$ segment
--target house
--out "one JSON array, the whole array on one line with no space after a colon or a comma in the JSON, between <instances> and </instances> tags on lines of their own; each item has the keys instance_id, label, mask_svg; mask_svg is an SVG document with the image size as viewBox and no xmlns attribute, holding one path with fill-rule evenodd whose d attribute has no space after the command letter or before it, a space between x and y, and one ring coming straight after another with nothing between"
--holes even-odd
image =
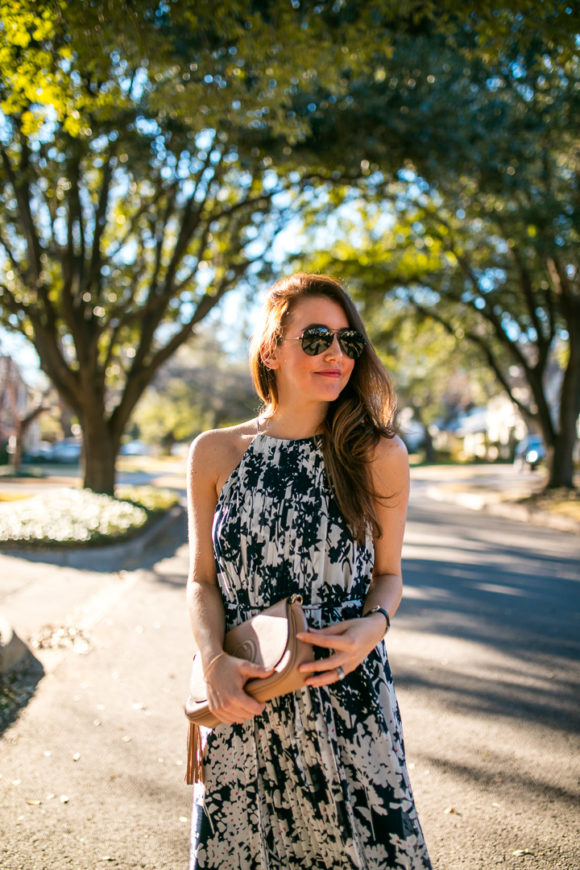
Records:
<instances>
[{"instance_id":1,"label":"house","mask_svg":"<svg viewBox=\"0 0 580 870\"><path fill-rule=\"evenodd\" d=\"M10 356L0 356L0 451L8 450L10 453L14 448L18 426L20 422L26 415L30 408L30 390L22 375L16 362ZM27 430L25 437L25 448L32 451L38 446L40 439L40 428L37 420Z\"/></svg>"}]
</instances>

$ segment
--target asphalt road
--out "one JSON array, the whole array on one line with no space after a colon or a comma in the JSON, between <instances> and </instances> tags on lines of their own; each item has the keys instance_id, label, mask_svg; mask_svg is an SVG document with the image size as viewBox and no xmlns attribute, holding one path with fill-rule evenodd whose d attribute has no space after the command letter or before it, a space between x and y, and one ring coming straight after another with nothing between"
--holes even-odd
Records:
<instances>
[{"instance_id":1,"label":"asphalt road","mask_svg":"<svg viewBox=\"0 0 580 870\"><path fill-rule=\"evenodd\" d=\"M542 870L578 870L580 866L579 805L580 767L580 545L577 537L428 501L420 484L414 488L405 552L406 593L390 642L391 662L396 676L414 788L427 841L437 870L473 870L494 867Z\"/></svg>"},{"instance_id":2,"label":"asphalt road","mask_svg":"<svg viewBox=\"0 0 580 870\"><path fill-rule=\"evenodd\" d=\"M579 870L578 830L580 641L577 630L580 599L578 540L572 535L539 529L429 501L420 482L413 494L405 553L406 595L388 640L403 718L411 776L422 822L436 870L477 870L489 867ZM186 548L169 537L140 570L118 576L90 571L92 584L100 577L105 607L83 622L84 642L65 650L48 648L38 653L46 672L29 704L0 740L0 869L5 870L85 870L108 867L186 870L191 790L182 784L185 728L181 707L189 667L190 643L184 601Z\"/></svg>"}]
</instances>

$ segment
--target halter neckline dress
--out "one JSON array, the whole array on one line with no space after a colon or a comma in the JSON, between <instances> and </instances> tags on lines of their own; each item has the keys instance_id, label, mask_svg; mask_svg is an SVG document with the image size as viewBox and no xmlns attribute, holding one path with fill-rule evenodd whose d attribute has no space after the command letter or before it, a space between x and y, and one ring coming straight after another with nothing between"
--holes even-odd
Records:
<instances>
[{"instance_id":1,"label":"halter neckline dress","mask_svg":"<svg viewBox=\"0 0 580 870\"><path fill-rule=\"evenodd\" d=\"M345 680L320 688L307 687L267 703L264 713L237 725L222 724L207 733L204 757L205 788L193 807L191 869L206 870L430 870L431 866L414 804L406 766L401 722L385 647L382 641ZM353 537L331 493L318 437L289 440L276 438L257 433L221 491L215 510L212 532L219 587L225 610L226 631L286 596L299 592L310 625L317 627L360 616L372 574L374 553L371 538L361 545ZM314 656L327 654L314 648Z\"/></svg>"}]
</instances>

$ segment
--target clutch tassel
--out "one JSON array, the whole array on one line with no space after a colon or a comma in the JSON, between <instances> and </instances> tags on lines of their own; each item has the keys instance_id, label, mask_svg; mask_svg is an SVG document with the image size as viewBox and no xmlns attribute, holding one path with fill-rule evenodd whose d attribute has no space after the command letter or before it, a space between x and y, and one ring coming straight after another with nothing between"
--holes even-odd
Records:
<instances>
[{"instance_id":1,"label":"clutch tassel","mask_svg":"<svg viewBox=\"0 0 580 870\"><path fill-rule=\"evenodd\" d=\"M204 782L203 767L203 754L200 730L198 725L190 721L189 725L187 741L187 762L185 780L186 784L191 785L197 782Z\"/></svg>"}]
</instances>

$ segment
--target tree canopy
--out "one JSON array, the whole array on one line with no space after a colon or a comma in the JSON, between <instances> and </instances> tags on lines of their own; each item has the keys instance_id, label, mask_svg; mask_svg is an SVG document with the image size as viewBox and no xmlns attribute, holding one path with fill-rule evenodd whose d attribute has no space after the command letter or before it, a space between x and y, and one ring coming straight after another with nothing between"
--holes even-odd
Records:
<instances>
[{"instance_id":1,"label":"tree canopy","mask_svg":"<svg viewBox=\"0 0 580 870\"><path fill-rule=\"evenodd\" d=\"M329 150L340 160L333 143L340 142L351 161L355 152L366 172L365 180L328 196L321 210L325 219L343 202L343 223L335 248L317 254L312 263L348 277L363 299L395 298L407 312L429 317L458 339L471 342L524 415L541 430L550 451L550 484L573 485L573 455L580 404L580 280L578 258L578 149L579 83L577 58L541 32L524 44L507 40L501 52L491 57L479 53L466 65L463 49L436 35L399 39L380 82L361 79L352 83L356 97L347 117L319 118ZM548 368L557 353L564 365L557 404L549 406ZM405 138L399 172L392 171L390 142ZM529 394L519 392L509 369L514 366L525 376ZM397 140L398 125L405 133Z\"/></svg>"},{"instance_id":2,"label":"tree canopy","mask_svg":"<svg viewBox=\"0 0 580 870\"><path fill-rule=\"evenodd\" d=\"M571 224L574 216L559 209L568 169L561 166L573 105L574 42L568 8L554 2L480 3L476 9L457 2L326 0L234 0L220 5L203 0L145 0L141 3L88 0L0 0L0 319L35 345L43 368L80 421L83 432L86 486L112 492L115 459L123 432L138 401L155 374L230 288L257 281L272 241L294 208L325 195L333 208L342 199L345 185L386 202L393 179L424 191L412 208L460 213L450 196L488 210L482 195L511 202L533 189L527 167L531 159L539 179L548 164L554 197L518 204L518 217L541 201L533 247L552 233L555 217ZM563 101L553 104L554 82L559 82ZM547 162L536 152L537 143L546 141ZM551 144L561 135L560 158ZM538 127L536 106L545 112Z\"/></svg>"},{"instance_id":3,"label":"tree canopy","mask_svg":"<svg viewBox=\"0 0 580 870\"><path fill-rule=\"evenodd\" d=\"M356 65L356 58L340 37L342 22L284 4L271 15L268 5L191 3L65 3L2 3L3 48L0 100L3 116L0 132L0 247L3 253L1 313L5 324L34 342L43 368L79 419L83 431L86 486L110 492L114 485L114 461L129 417L150 379L229 289L251 278L281 224L303 176L274 171L267 144L275 139L281 160L288 161L305 122L288 104L295 91L315 79L330 93L344 89L338 59ZM287 61L287 38L300 60Z\"/></svg>"}]
</instances>

